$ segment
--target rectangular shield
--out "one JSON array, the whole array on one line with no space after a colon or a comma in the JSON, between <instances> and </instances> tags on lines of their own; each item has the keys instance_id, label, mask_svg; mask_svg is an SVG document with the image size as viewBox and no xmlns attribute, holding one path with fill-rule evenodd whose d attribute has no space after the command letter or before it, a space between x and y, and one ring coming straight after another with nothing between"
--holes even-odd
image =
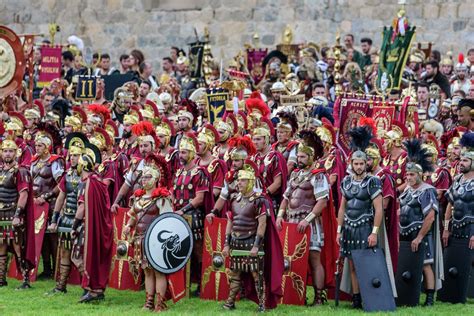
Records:
<instances>
[{"instance_id":1,"label":"rectangular shield","mask_svg":"<svg viewBox=\"0 0 474 316\"><path fill-rule=\"evenodd\" d=\"M109 281L109 286L119 290L132 290L136 291L140 290L141 272L141 268L138 266L138 271L132 272L132 261L135 260L134 255L134 247L125 236L123 230L129 219L127 213L129 209L127 208L119 208L113 219L114 231L113 254L111 270ZM127 253L124 255L117 254L117 247L119 244L128 245Z\"/></svg>"},{"instance_id":2,"label":"rectangular shield","mask_svg":"<svg viewBox=\"0 0 474 316\"><path fill-rule=\"evenodd\" d=\"M443 287L438 291L437 298L440 301L452 303L466 303L469 281L469 276L471 269L471 259L473 252L469 247L469 239L459 239L450 237L448 246L445 250L443 255L444 261L444 278Z\"/></svg>"},{"instance_id":3,"label":"rectangular shield","mask_svg":"<svg viewBox=\"0 0 474 316\"><path fill-rule=\"evenodd\" d=\"M34 215L35 221L34 225L35 233L35 268L30 271L30 281L33 282L36 280L39 263L44 236L46 229L48 221L48 217L49 203L44 203L40 205L34 203ZM8 276L20 280L24 279L21 274L18 270L16 265L16 261L12 260L10 267Z\"/></svg>"},{"instance_id":4,"label":"rectangular shield","mask_svg":"<svg viewBox=\"0 0 474 316\"><path fill-rule=\"evenodd\" d=\"M105 87L104 96L107 101L113 101L114 97L114 93L116 89L122 86L127 82L133 81L134 77L132 73L129 73L125 74L120 74L112 75L100 76L102 80L103 78Z\"/></svg>"},{"instance_id":5,"label":"rectangular shield","mask_svg":"<svg viewBox=\"0 0 474 316\"><path fill-rule=\"evenodd\" d=\"M224 258L222 254L225 241L225 232L227 223L227 219L223 218L214 218L211 225L206 219L204 230L204 241L202 261L201 298L211 300L224 300L228 298L229 290L229 284L228 273L230 265L229 257Z\"/></svg>"},{"instance_id":6,"label":"rectangular shield","mask_svg":"<svg viewBox=\"0 0 474 316\"><path fill-rule=\"evenodd\" d=\"M425 246L423 242L419 244L418 252L412 252L411 247L411 241L400 241L399 254L396 274L395 279L396 286L398 297L397 295L396 302L397 306L417 306L419 302L421 288L422 272L425 253Z\"/></svg>"},{"instance_id":7,"label":"rectangular shield","mask_svg":"<svg viewBox=\"0 0 474 316\"><path fill-rule=\"evenodd\" d=\"M279 237L282 245L284 258L285 268L282 280L282 285L283 295L280 302L281 304L304 305L306 297L306 288L308 269L308 265L310 237L310 232L309 227L303 235L297 231L297 224L284 222L282 225L282 229L279 233Z\"/></svg>"},{"instance_id":8,"label":"rectangular shield","mask_svg":"<svg viewBox=\"0 0 474 316\"><path fill-rule=\"evenodd\" d=\"M396 307L385 258L383 251L379 248L367 248L369 249L352 250L352 257L359 285L362 298L363 309L367 312L382 311L394 311Z\"/></svg>"}]
</instances>

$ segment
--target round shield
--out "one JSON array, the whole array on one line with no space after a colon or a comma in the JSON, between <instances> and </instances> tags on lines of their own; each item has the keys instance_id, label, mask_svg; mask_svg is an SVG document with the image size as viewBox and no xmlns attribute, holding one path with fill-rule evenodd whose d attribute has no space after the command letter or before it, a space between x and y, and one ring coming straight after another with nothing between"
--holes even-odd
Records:
<instances>
[{"instance_id":1,"label":"round shield","mask_svg":"<svg viewBox=\"0 0 474 316\"><path fill-rule=\"evenodd\" d=\"M432 119L436 117L438 113L438 107L435 103L431 103L429 107L428 108L428 117Z\"/></svg>"},{"instance_id":2,"label":"round shield","mask_svg":"<svg viewBox=\"0 0 474 316\"><path fill-rule=\"evenodd\" d=\"M25 57L22 44L18 36L10 29L4 26L0 26L0 96L6 96L21 88L21 84L25 69Z\"/></svg>"},{"instance_id":3,"label":"round shield","mask_svg":"<svg viewBox=\"0 0 474 316\"><path fill-rule=\"evenodd\" d=\"M176 214L169 212L160 215L151 223L146 232L144 243L144 249L146 257L149 263L155 270L165 274L170 274L182 269L189 259L191 255L193 247L193 241L192 232L190 227L184 218Z\"/></svg>"}]
</instances>

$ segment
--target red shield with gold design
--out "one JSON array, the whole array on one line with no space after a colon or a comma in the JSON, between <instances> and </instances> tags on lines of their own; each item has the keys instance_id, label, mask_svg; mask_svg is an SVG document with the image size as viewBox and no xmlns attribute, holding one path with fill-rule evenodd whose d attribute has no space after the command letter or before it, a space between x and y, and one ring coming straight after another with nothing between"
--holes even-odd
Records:
<instances>
[{"instance_id":1,"label":"red shield with gold design","mask_svg":"<svg viewBox=\"0 0 474 316\"><path fill-rule=\"evenodd\" d=\"M308 267L310 236L309 227L303 235L297 231L297 224L289 223L282 223L282 229L279 233L279 237L282 244L285 268L282 280L282 284L283 296L280 302L282 304L301 305L305 304Z\"/></svg>"},{"instance_id":2,"label":"red shield with gold design","mask_svg":"<svg viewBox=\"0 0 474 316\"><path fill-rule=\"evenodd\" d=\"M135 257L135 250L141 251L141 249L134 249L133 245L122 231L129 219L127 213L129 209L127 208L119 208L113 219L114 229L113 255L111 272L109 280L109 286L116 289L123 290L131 290L138 291L140 288L141 268L139 263Z\"/></svg>"},{"instance_id":3,"label":"red shield with gold design","mask_svg":"<svg viewBox=\"0 0 474 316\"><path fill-rule=\"evenodd\" d=\"M222 254L225 240L225 232L227 223L227 219L223 218L214 218L211 225L207 220L205 221L203 254L202 259L201 299L219 300L223 300L227 299L229 292L229 287L228 272L230 264L228 257L224 258Z\"/></svg>"},{"instance_id":4,"label":"red shield with gold design","mask_svg":"<svg viewBox=\"0 0 474 316\"><path fill-rule=\"evenodd\" d=\"M36 204L34 206L34 215L35 221L34 225L35 239L35 266L34 270L30 271L30 281L33 282L36 280L37 272L39 264L39 260L41 253L42 245L48 221L48 215L49 203L44 203L40 205ZM9 271L8 276L20 280L24 279L21 274L17 268L16 261L12 260Z\"/></svg>"}]
</instances>

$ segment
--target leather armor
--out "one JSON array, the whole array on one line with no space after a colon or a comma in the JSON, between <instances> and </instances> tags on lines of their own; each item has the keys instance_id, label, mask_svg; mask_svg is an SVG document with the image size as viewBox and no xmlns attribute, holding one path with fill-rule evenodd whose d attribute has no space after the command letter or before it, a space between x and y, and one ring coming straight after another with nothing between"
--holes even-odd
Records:
<instances>
[{"instance_id":1,"label":"leather armor","mask_svg":"<svg viewBox=\"0 0 474 316\"><path fill-rule=\"evenodd\" d=\"M454 238L469 238L473 235L474 231L474 179L462 182L462 175L456 177L452 186L448 192L449 196L452 201L453 208L451 226L452 224L452 233Z\"/></svg>"},{"instance_id":2,"label":"leather armor","mask_svg":"<svg viewBox=\"0 0 474 316\"><path fill-rule=\"evenodd\" d=\"M239 194L234 198L233 198L231 203L232 221L232 239L245 239L256 235L258 226L258 218L261 213L261 204L269 202L265 198L259 195L255 194L249 197L245 197ZM268 204L266 209L269 209Z\"/></svg>"},{"instance_id":3,"label":"leather armor","mask_svg":"<svg viewBox=\"0 0 474 316\"><path fill-rule=\"evenodd\" d=\"M367 176L361 181L354 181L351 176L347 176L343 179L342 186L342 191L347 201L347 206L344 219L346 224L355 227L365 222L372 222L374 217L373 199L381 192L381 183L379 178L372 176Z\"/></svg>"},{"instance_id":4,"label":"leather armor","mask_svg":"<svg viewBox=\"0 0 474 316\"><path fill-rule=\"evenodd\" d=\"M405 236L414 234L416 235L421 228L424 220L424 215L419 200L419 198L424 191L408 189L401 194L400 199L400 235Z\"/></svg>"},{"instance_id":5,"label":"leather armor","mask_svg":"<svg viewBox=\"0 0 474 316\"><path fill-rule=\"evenodd\" d=\"M160 210L158 208L156 204L156 198L146 197L141 197L134 200L133 204L133 208L136 214L137 221L136 228L136 234L140 236L144 235L148 227L155 218L160 214Z\"/></svg>"}]
</instances>

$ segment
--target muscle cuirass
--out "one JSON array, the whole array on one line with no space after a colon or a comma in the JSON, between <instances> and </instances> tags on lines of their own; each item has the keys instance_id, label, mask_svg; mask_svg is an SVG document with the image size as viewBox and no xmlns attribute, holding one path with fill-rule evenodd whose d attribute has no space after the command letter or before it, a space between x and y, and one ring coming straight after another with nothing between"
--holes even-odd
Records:
<instances>
[{"instance_id":1,"label":"muscle cuirass","mask_svg":"<svg viewBox=\"0 0 474 316\"><path fill-rule=\"evenodd\" d=\"M287 212L288 220L301 220L310 212L311 212L316 202L314 194L314 188L311 182L311 178L312 174L311 171L306 172L304 171L298 171L295 176L292 177L289 182L290 192L288 197L289 203Z\"/></svg>"},{"instance_id":2,"label":"muscle cuirass","mask_svg":"<svg viewBox=\"0 0 474 316\"><path fill-rule=\"evenodd\" d=\"M13 210L14 211L16 207L19 195L17 187L16 178L18 170L19 168L15 167L8 170L0 170L0 212L5 212Z\"/></svg>"},{"instance_id":3,"label":"muscle cuirass","mask_svg":"<svg viewBox=\"0 0 474 316\"><path fill-rule=\"evenodd\" d=\"M422 226L424 219L424 217L419 200L419 198L423 191L417 190L407 189L401 194L400 199L400 235L404 236L416 234Z\"/></svg>"},{"instance_id":4,"label":"muscle cuirass","mask_svg":"<svg viewBox=\"0 0 474 316\"><path fill-rule=\"evenodd\" d=\"M137 215L136 216L138 221L136 227L136 233L139 235L144 235L148 227L151 223L159 214L159 210L156 204L156 199L148 197L140 197L133 203L133 207Z\"/></svg>"},{"instance_id":5,"label":"muscle cuirass","mask_svg":"<svg viewBox=\"0 0 474 316\"><path fill-rule=\"evenodd\" d=\"M240 195L232 201L232 207L231 205L233 219L232 222L232 234L235 239L244 239L252 236L256 234L258 225L258 221L257 217L260 211L257 209L254 197L244 197Z\"/></svg>"},{"instance_id":6,"label":"muscle cuirass","mask_svg":"<svg viewBox=\"0 0 474 316\"><path fill-rule=\"evenodd\" d=\"M369 190L370 181L374 181L374 177L368 176L361 181L355 181L349 175L343 179L342 188L347 201L347 206L345 212L345 222L352 226L358 226L363 223L373 221L374 213L373 202Z\"/></svg>"},{"instance_id":7,"label":"muscle cuirass","mask_svg":"<svg viewBox=\"0 0 474 316\"><path fill-rule=\"evenodd\" d=\"M453 237L460 238L470 238L471 234L471 225L474 225L474 180L469 180L461 183L462 176L454 180L452 191L453 202L452 223L452 229Z\"/></svg>"},{"instance_id":8,"label":"muscle cuirass","mask_svg":"<svg viewBox=\"0 0 474 316\"><path fill-rule=\"evenodd\" d=\"M31 164L31 175L33 179L33 188L34 196L37 197L47 192L52 192L52 191L56 185L53 175L52 170L52 163L48 161L42 161L38 160Z\"/></svg>"}]
</instances>

